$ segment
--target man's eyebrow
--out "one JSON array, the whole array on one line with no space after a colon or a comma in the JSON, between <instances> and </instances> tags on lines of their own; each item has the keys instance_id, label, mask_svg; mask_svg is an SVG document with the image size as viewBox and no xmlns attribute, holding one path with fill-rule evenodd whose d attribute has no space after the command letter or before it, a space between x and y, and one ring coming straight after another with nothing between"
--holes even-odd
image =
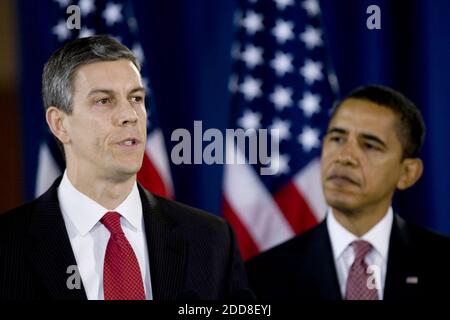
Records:
<instances>
[{"instance_id":1,"label":"man's eyebrow","mask_svg":"<svg viewBox=\"0 0 450 320\"><path fill-rule=\"evenodd\" d=\"M362 133L361 136L366 140L372 141L377 143L383 146L383 147L387 147L386 143L378 137L372 134L364 133Z\"/></svg>"},{"instance_id":2,"label":"man's eyebrow","mask_svg":"<svg viewBox=\"0 0 450 320\"><path fill-rule=\"evenodd\" d=\"M328 129L327 134L335 133L346 134L348 133L348 131L342 128L336 127L332 127Z\"/></svg>"},{"instance_id":3,"label":"man's eyebrow","mask_svg":"<svg viewBox=\"0 0 450 320\"><path fill-rule=\"evenodd\" d=\"M146 89L143 87L137 87L133 89L130 91L130 94L138 92L141 92L145 94L146 93Z\"/></svg>"},{"instance_id":4,"label":"man's eyebrow","mask_svg":"<svg viewBox=\"0 0 450 320\"><path fill-rule=\"evenodd\" d=\"M378 143L384 147L387 147L386 143L380 138L372 134L368 133L361 133L360 135L363 139ZM341 128L337 127L333 127L328 129L327 134L337 133L338 134L348 134L348 130Z\"/></svg>"},{"instance_id":5,"label":"man's eyebrow","mask_svg":"<svg viewBox=\"0 0 450 320\"><path fill-rule=\"evenodd\" d=\"M103 93L111 95L113 94L113 90L105 89L93 89L90 91L89 92L87 96L91 96L98 93Z\"/></svg>"},{"instance_id":6,"label":"man's eyebrow","mask_svg":"<svg viewBox=\"0 0 450 320\"><path fill-rule=\"evenodd\" d=\"M87 96L91 96L98 93L102 93L110 95L114 95L114 91L109 89L103 89L99 88L101 89L93 89L90 91L89 92ZM145 95L146 91L145 88L140 86L132 89L129 94L132 94L138 92L143 92Z\"/></svg>"}]
</instances>

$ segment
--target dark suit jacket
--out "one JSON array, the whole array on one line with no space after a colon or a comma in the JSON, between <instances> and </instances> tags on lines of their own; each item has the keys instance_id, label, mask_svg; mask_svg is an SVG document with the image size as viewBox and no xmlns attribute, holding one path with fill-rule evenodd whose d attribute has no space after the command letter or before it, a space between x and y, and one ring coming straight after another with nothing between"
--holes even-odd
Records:
<instances>
[{"instance_id":1,"label":"dark suit jacket","mask_svg":"<svg viewBox=\"0 0 450 320\"><path fill-rule=\"evenodd\" d=\"M286 242L248 261L246 265L250 285L257 298L270 301L309 300L342 300L335 267L330 238L325 221L313 229ZM400 216L395 216L390 239L384 295L385 300L413 299L450 298L450 262L450 238L435 234L422 228L406 223ZM417 284L407 282L407 277L417 277Z\"/></svg>"},{"instance_id":2,"label":"dark suit jacket","mask_svg":"<svg viewBox=\"0 0 450 320\"><path fill-rule=\"evenodd\" d=\"M235 293L248 288L244 266L231 228L224 220L191 207L153 195L139 186L139 190L142 203L150 266L153 295L155 300L198 299L231 299ZM59 205L57 190L61 178L58 178L46 193L34 201L12 210L0 216L0 300L9 299L86 299L84 288L69 290L66 283L70 274L66 273L68 266L76 264Z\"/></svg>"}]
</instances>

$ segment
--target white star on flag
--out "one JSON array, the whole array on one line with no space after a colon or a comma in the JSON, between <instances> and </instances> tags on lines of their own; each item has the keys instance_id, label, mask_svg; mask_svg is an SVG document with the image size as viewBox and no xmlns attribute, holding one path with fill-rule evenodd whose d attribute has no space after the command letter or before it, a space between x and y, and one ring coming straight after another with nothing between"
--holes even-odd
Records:
<instances>
[{"instance_id":1,"label":"white star on flag","mask_svg":"<svg viewBox=\"0 0 450 320\"><path fill-rule=\"evenodd\" d=\"M292 105L292 89L288 88L284 88L281 86L276 86L274 92L270 95L270 99L274 104L276 109L281 111L282 110L286 107L288 107Z\"/></svg>"},{"instance_id":2,"label":"white star on flag","mask_svg":"<svg viewBox=\"0 0 450 320\"><path fill-rule=\"evenodd\" d=\"M95 35L95 30L91 29L88 28L83 26L80 31L79 36L79 38L83 38L88 37Z\"/></svg>"},{"instance_id":3,"label":"white star on flag","mask_svg":"<svg viewBox=\"0 0 450 320\"><path fill-rule=\"evenodd\" d=\"M82 16L86 16L92 12L96 11L95 10L94 1L92 0L80 0L78 5L79 5Z\"/></svg>"},{"instance_id":4,"label":"white star on flag","mask_svg":"<svg viewBox=\"0 0 450 320\"><path fill-rule=\"evenodd\" d=\"M312 49L317 46L322 46L323 42L321 38L321 31L318 29L314 28L310 26L307 26L305 31L300 35L300 39L304 42L305 42L306 47L311 50Z\"/></svg>"},{"instance_id":5,"label":"white star on flag","mask_svg":"<svg viewBox=\"0 0 450 320\"><path fill-rule=\"evenodd\" d=\"M298 136L298 140L301 145L302 145L303 149L305 152L309 152L314 148L316 148L320 146L319 133L319 131L308 126L304 126L302 133Z\"/></svg>"},{"instance_id":6,"label":"white star on flag","mask_svg":"<svg viewBox=\"0 0 450 320\"><path fill-rule=\"evenodd\" d=\"M322 68L322 63L320 62L315 62L309 59L307 59L304 65L300 70L301 75L305 78L305 82L310 85L314 83L314 81L318 81L323 79Z\"/></svg>"},{"instance_id":7,"label":"white star on flag","mask_svg":"<svg viewBox=\"0 0 450 320\"><path fill-rule=\"evenodd\" d=\"M53 0L59 4L60 8L65 8L70 4L71 0Z\"/></svg>"},{"instance_id":8,"label":"white star on flag","mask_svg":"<svg viewBox=\"0 0 450 320\"><path fill-rule=\"evenodd\" d=\"M291 135L290 130L290 126L291 126L288 120L282 120L279 118L275 118L272 124L269 128L270 129L278 130L279 137L280 141L285 139L289 139Z\"/></svg>"},{"instance_id":9,"label":"white star on flag","mask_svg":"<svg viewBox=\"0 0 450 320\"><path fill-rule=\"evenodd\" d=\"M240 88L241 93L243 94L246 100L251 101L255 98L261 96L262 92L261 88L262 84L261 80L256 79L250 76L246 76L243 83L241 83Z\"/></svg>"},{"instance_id":10,"label":"white star on flag","mask_svg":"<svg viewBox=\"0 0 450 320\"><path fill-rule=\"evenodd\" d=\"M293 30L294 26L292 22L281 20L277 20L276 23L275 27L273 28L272 33L275 37L279 43L283 44L288 40L294 39L294 35Z\"/></svg>"},{"instance_id":11,"label":"white star on flag","mask_svg":"<svg viewBox=\"0 0 450 320\"><path fill-rule=\"evenodd\" d=\"M289 160L289 155L277 154L272 156L271 157L271 162L270 166L276 174L278 176L282 174L288 174L290 169L288 164Z\"/></svg>"},{"instance_id":12,"label":"white star on flag","mask_svg":"<svg viewBox=\"0 0 450 320\"><path fill-rule=\"evenodd\" d=\"M238 124L245 130L252 129L258 129L260 126L261 118L262 118L261 114L257 112L253 112L250 110L245 110L243 116L238 120Z\"/></svg>"},{"instance_id":13,"label":"white star on flag","mask_svg":"<svg viewBox=\"0 0 450 320\"><path fill-rule=\"evenodd\" d=\"M308 16L313 17L317 16L320 12L320 8L319 4L317 0L307 0L302 3L302 7L307 11Z\"/></svg>"},{"instance_id":14,"label":"white star on flag","mask_svg":"<svg viewBox=\"0 0 450 320\"><path fill-rule=\"evenodd\" d=\"M259 31L263 30L263 25L262 20L263 20L262 16L252 11L248 11L246 15L241 21L241 25L245 27L247 33L251 34L252 35Z\"/></svg>"},{"instance_id":15,"label":"white star on flag","mask_svg":"<svg viewBox=\"0 0 450 320\"><path fill-rule=\"evenodd\" d=\"M293 63L292 65L293 58L291 54L286 54L279 51L275 53L275 58L271 61L271 65L275 70L276 74L279 76L283 76L288 72L292 72L293 70Z\"/></svg>"},{"instance_id":16,"label":"white star on flag","mask_svg":"<svg viewBox=\"0 0 450 320\"><path fill-rule=\"evenodd\" d=\"M103 13L103 17L106 21L106 25L110 26L114 25L116 22L120 22L122 19L122 15L121 11L122 9L122 5L120 4L108 3L106 8Z\"/></svg>"},{"instance_id":17,"label":"white star on flag","mask_svg":"<svg viewBox=\"0 0 450 320\"><path fill-rule=\"evenodd\" d=\"M299 106L303 111L305 116L309 118L310 117L315 113L318 113L320 110L320 101L321 99L319 95L315 95L310 92L305 92L303 96L302 100L299 101Z\"/></svg>"},{"instance_id":18,"label":"white star on flag","mask_svg":"<svg viewBox=\"0 0 450 320\"><path fill-rule=\"evenodd\" d=\"M141 65L142 66L144 62L144 53L142 47L139 43L135 43L132 48L132 50L138 60Z\"/></svg>"},{"instance_id":19,"label":"white star on flag","mask_svg":"<svg viewBox=\"0 0 450 320\"><path fill-rule=\"evenodd\" d=\"M276 3L277 9L284 10L288 5L292 5L294 4L293 0L274 0Z\"/></svg>"},{"instance_id":20,"label":"white star on flag","mask_svg":"<svg viewBox=\"0 0 450 320\"><path fill-rule=\"evenodd\" d=\"M256 47L252 45L248 45L250 46L247 46L244 52L242 52L242 59L245 63L248 68L253 68L263 62L263 50L260 48Z\"/></svg>"},{"instance_id":21,"label":"white star on flag","mask_svg":"<svg viewBox=\"0 0 450 320\"><path fill-rule=\"evenodd\" d=\"M60 20L57 25L52 28L52 33L56 35L57 36L59 41L63 41L69 38L70 36L70 30L67 28L66 21L62 20Z\"/></svg>"}]
</instances>

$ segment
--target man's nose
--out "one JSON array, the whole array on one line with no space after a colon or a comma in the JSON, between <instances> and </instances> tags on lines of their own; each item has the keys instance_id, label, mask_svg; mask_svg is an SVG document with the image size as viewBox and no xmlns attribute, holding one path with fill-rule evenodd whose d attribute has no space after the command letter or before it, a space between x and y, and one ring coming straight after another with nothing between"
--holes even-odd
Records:
<instances>
[{"instance_id":1,"label":"man's nose","mask_svg":"<svg viewBox=\"0 0 450 320\"><path fill-rule=\"evenodd\" d=\"M354 166L358 164L358 148L356 142L350 140L345 143L342 147L338 154L337 158L337 162L344 165L349 165Z\"/></svg>"},{"instance_id":2,"label":"man's nose","mask_svg":"<svg viewBox=\"0 0 450 320\"><path fill-rule=\"evenodd\" d=\"M118 115L118 120L120 125L123 126L132 125L136 124L138 120L138 116L136 111L135 109L130 102L126 99L123 100L125 101L121 101L119 110Z\"/></svg>"}]
</instances>

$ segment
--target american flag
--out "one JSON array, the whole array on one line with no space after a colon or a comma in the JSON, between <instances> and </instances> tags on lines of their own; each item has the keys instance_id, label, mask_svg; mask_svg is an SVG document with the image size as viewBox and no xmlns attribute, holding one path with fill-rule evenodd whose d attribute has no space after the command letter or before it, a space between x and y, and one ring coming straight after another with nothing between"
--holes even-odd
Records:
<instances>
[{"instance_id":1,"label":"american flag","mask_svg":"<svg viewBox=\"0 0 450 320\"><path fill-rule=\"evenodd\" d=\"M173 188L169 165L162 132L158 124L158 119L151 91L144 52L139 39L139 31L138 24L133 12L132 1L82 0L77 1L65 0L54 0L47 4L52 20L51 27L48 31L48 36L54 38L55 50L66 42L78 38L91 36L97 34L108 34L132 50L140 62L142 79L147 91L146 103L148 119L148 133L145 154L142 167L138 174L138 180L147 189L159 195L173 197ZM60 174L64 167L62 157L50 132L48 131L40 145L37 165L35 195L41 195ZM69 16L66 10L70 5L76 5L80 8L81 18L80 29L69 29L66 22Z\"/></svg>"},{"instance_id":2,"label":"american flag","mask_svg":"<svg viewBox=\"0 0 450 320\"><path fill-rule=\"evenodd\" d=\"M232 94L232 127L245 129L279 129L279 153L271 158L278 163L279 169L277 175L259 175L261 165L229 165L225 166L224 191L224 214L235 229L243 258L247 259L278 244L312 227L325 217L326 207L321 187L319 158L322 137L326 130L328 115L337 94L337 81L331 70L326 51L324 32L321 22L321 10L317 0L246 0L241 2L235 18L236 40L232 50L233 64L233 74L230 80L230 90Z\"/></svg>"}]
</instances>

